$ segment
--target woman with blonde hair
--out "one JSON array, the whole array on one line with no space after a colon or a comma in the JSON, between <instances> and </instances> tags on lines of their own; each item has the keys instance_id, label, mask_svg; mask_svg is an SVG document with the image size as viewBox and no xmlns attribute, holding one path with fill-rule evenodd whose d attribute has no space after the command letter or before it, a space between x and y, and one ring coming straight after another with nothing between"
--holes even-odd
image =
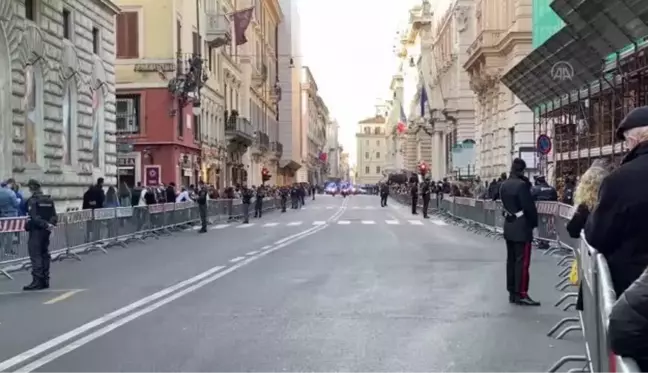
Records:
<instances>
[{"instance_id":1,"label":"woman with blonde hair","mask_svg":"<svg viewBox=\"0 0 648 373\"><path fill-rule=\"evenodd\" d=\"M606 159L597 159L592 164L588 170L582 175L574 193L574 203L576 209L570 221L568 222L566 227L569 234L572 238L579 238L581 232L585 225L590 214L594 209L598 203L599 190L603 179L611 172L611 165Z\"/></svg>"}]
</instances>

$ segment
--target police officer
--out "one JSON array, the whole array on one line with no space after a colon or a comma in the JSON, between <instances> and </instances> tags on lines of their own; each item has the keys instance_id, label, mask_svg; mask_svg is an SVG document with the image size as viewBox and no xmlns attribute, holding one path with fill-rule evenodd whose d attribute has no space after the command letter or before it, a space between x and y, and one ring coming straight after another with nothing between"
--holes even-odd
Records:
<instances>
[{"instance_id":1,"label":"police officer","mask_svg":"<svg viewBox=\"0 0 648 373\"><path fill-rule=\"evenodd\" d=\"M208 192L206 187L204 183L200 180L196 201L198 205L200 219L201 221L201 228L198 233L206 233L207 231L208 220L207 219L207 206Z\"/></svg>"},{"instance_id":2,"label":"police officer","mask_svg":"<svg viewBox=\"0 0 648 373\"><path fill-rule=\"evenodd\" d=\"M243 220L243 224L248 224L249 222L250 208L251 201L253 197L254 193L253 190L244 185L242 188L241 198L242 198Z\"/></svg>"},{"instance_id":3,"label":"police officer","mask_svg":"<svg viewBox=\"0 0 648 373\"><path fill-rule=\"evenodd\" d=\"M264 186L262 185L257 188L256 193L254 217L256 218L260 218L262 217L263 205L263 198L265 197L265 193Z\"/></svg>"},{"instance_id":4,"label":"police officer","mask_svg":"<svg viewBox=\"0 0 648 373\"><path fill-rule=\"evenodd\" d=\"M535 179L535 185L531 188L531 194L535 201L558 201L558 195L556 189L548 184L544 176L536 176Z\"/></svg>"},{"instance_id":5,"label":"police officer","mask_svg":"<svg viewBox=\"0 0 648 373\"><path fill-rule=\"evenodd\" d=\"M299 205L298 200L299 202L299 190L297 185L295 182L292 187L290 191L291 201L291 208L293 209L297 209Z\"/></svg>"},{"instance_id":6,"label":"police officer","mask_svg":"<svg viewBox=\"0 0 648 373\"><path fill-rule=\"evenodd\" d=\"M524 174L527 165L521 158L515 158L512 163L510 177L502 181L498 194L502 203L504 219L504 237L506 241L507 253L506 267L507 279L507 289L509 293L509 302L526 306L540 306L539 302L534 301L528 294L529 278L529 269L533 235L533 230L538 224L538 214L530 190L532 185Z\"/></svg>"},{"instance_id":7,"label":"police officer","mask_svg":"<svg viewBox=\"0 0 648 373\"><path fill-rule=\"evenodd\" d=\"M28 214L28 218L25 229L28 233L28 251L32 268L32 283L24 287L23 290L28 291L45 289L49 288L50 262L51 258L49 253L50 235L52 231L57 223L57 216L54 202L49 195L44 195L41 189L40 183L33 179L28 180L28 187L32 195L27 201Z\"/></svg>"},{"instance_id":8,"label":"police officer","mask_svg":"<svg viewBox=\"0 0 648 373\"><path fill-rule=\"evenodd\" d=\"M287 202L288 196L290 192L289 193L289 189L287 186L283 186L280 190L280 198L281 208L281 212L284 213L286 212Z\"/></svg>"},{"instance_id":9,"label":"police officer","mask_svg":"<svg viewBox=\"0 0 648 373\"><path fill-rule=\"evenodd\" d=\"M380 186L381 208L382 207L387 207L387 201L389 194L389 185L386 183L382 183Z\"/></svg>"},{"instance_id":10,"label":"police officer","mask_svg":"<svg viewBox=\"0 0 648 373\"><path fill-rule=\"evenodd\" d=\"M410 178L410 189L412 208L412 213L413 215L417 215L418 192L418 178L416 174L413 174Z\"/></svg>"},{"instance_id":11,"label":"police officer","mask_svg":"<svg viewBox=\"0 0 648 373\"><path fill-rule=\"evenodd\" d=\"M426 177L422 185L421 190L422 197L423 201L423 217L427 219L428 217L429 219L428 212L431 195L431 181L429 176L427 177Z\"/></svg>"}]
</instances>

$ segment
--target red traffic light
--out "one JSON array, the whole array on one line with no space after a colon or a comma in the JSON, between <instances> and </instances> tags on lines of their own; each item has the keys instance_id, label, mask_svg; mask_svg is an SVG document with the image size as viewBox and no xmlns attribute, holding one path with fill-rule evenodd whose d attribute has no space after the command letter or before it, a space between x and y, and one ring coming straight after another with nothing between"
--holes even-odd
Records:
<instances>
[{"instance_id":1,"label":"red traffic light","mask_svg":"<svg viewBox=\"0 0 648 373\"><path fill-rule=\"evenodd\" d=\"M269 173L268 169L264 167L262 170L262 174L265 175L269 174Z\"/></svg>"}]
</instances>

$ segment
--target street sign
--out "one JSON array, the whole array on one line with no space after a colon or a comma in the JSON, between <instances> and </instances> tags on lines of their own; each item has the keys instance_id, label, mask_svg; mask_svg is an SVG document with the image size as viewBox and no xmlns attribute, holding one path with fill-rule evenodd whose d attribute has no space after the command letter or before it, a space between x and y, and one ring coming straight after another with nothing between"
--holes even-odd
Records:
<instances>
[{"instance_id":1,"label":"street sign","mask_svg":"<svg viewBox=\"0 0 648 373\"><path fill-rule=\"evenodd\" d=\"M552 149L552 144L551 140L547 135L543 134L542 134L538 136L536 143L536 147L538 152L544 155L545 155L549 154Z\"/></svg>"}]
</instances>

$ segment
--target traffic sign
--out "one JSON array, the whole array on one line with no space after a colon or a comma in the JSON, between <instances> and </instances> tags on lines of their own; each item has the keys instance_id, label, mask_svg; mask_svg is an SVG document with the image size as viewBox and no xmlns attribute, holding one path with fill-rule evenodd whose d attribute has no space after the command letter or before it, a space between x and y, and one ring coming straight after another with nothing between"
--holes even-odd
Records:
<instances>
[{"instance_id":1,"label":"traffic sign","mask_svg":"<svg viewBox=\"0 0 648 373\"><path fill-rule=\"evenodd\" d=\"M542 134L538 136L536 143L536 147L538 152L545 155L549 154L552 149L552 144L551 140L547 135L543 134Z\"/></svg>"}]
</instances>

